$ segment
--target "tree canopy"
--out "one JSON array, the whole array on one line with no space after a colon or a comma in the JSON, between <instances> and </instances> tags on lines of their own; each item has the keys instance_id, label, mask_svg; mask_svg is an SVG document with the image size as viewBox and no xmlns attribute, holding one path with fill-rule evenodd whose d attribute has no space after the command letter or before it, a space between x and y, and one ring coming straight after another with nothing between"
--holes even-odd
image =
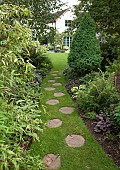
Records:
<instances>
[{"instance_id":1,"label":"tree canopy","mask_svg":"<svg viewBox=\"0 0 120 170\"><path fill-rule=\"evenodd\" d=\"M38 1L34 0L5 0L1 2L1 4L4 3L11 3L18 6L19 4L19 6L23 5L32 11L33 16L32 19L30 17L29 22L32 29L37 31L37 34L42 35L45 29L48 29L48 27L46 27L46 26L48 22L51 18L52 17L52 13L57 10L62 6L62 4L60 0L36 0Z\"/></svg>"},{"instance_id":2,"label":"tree canopy","mask_svg":"<svg viewBox=\"0 0 120 170\"><path fill-rule=\"evenodd\" d=\"M101 34L98 35L100 35L99 37L102 53L102 57L104 58L102 64L102 69L105 69L105 66L112 62L120 56L120 48L119 50L120 44L120 4L119 0L106 0L108 1L100 0L79 0L79 4L75 6L75 11L76 19L74 22L74 28L79 27L79 20L80 20L82 16L84 11L89 11L89 12L95 21L97 26L97 30L96 31Z\"/></svg>"},{"instance_id":3,"label":"tree canopy","mask_svg":"<svg viewBox=\"0 0 120 170\"><path fill-rule=\"evenodd\" d=\"M97 23L97 24L101 30L103 30L107 33L112 35L112 34L116 33L116 32L120 34L120 11L120 4L119 0L106 0L108 1L100 0L79 0L80 2L78 6L76 6L75 15L76 13L77 18L79 18L82 11L89 11L91 15Z\"/></svg>"}]
</instances>

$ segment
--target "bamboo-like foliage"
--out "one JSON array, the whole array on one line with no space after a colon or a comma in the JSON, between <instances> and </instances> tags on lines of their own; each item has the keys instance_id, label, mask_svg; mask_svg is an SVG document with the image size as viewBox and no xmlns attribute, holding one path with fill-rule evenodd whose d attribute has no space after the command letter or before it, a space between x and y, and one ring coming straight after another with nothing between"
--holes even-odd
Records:
<instances>
[{"instance_id":1,"label":"bamboo-like foliage","mask_svg":"<svg viewBox=\"0 0 120 170\"><path fill-rule=\"evenodd\" d=\"M39 96L40 90L39 83L35 83L33 78L35 66L31 64L29 59L31 47L39 48L40 46L33 41L31 31L27 24L26 18L30 15L30 11L27 9L12 5L1 5L0 8L0 107L0 155L0 170L15 170L42 169L43 165L41 160L39 156L31 156L30 151L30 146L33 141L39 141L39 137L40 133L42 133L44 125L41 119L40 100ZM24 18L24 22L21 24L18 19L22 17Z\"/></svg>"},{"instance_id":2,"label":"bamboo-like foliage","mask_svg":"<svg viewBox=\"0 0 120 170\"><path fill-rule=\"evenodd\" d=\"M19 6L23 5L27 8L31 10L33 15L32 18L30 16L28 19L30 26L33 30L33 32L34 30L36 35L37 33L37 39L38 37L40 41L43 41L44 36L47 29L49 30L49 29L51 30L47 25L52 18L53 16L53 12L57 11L55 10L60 10L61 7L63 3L59 0L3 0L2 3L7 4L7 3Z\"/></svg>"}]
</instances>

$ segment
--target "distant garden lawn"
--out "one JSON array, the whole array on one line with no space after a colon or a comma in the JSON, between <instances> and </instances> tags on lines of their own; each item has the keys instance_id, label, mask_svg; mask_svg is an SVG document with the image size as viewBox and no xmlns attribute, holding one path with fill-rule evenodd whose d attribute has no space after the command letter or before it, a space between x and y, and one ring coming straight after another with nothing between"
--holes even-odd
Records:
<instances>
[{"instance_id":1,"label":"distant garden lawn","mask_svg":"<svg viewBox=\"0 0 120 170\"><path fill-rule=\"evenodd\" d=\"M40 143L35 142L34 144L33 142L31 149L33 150L32 153L34 155L41 155L41 157L43 157L48 154L50 153L59 155L61 159L61 166L60 170L94 170L118 170L117 166L113 163L113 162L107 155L95 139L88 130L82 120L78 114L77 110L71 114L70 115L66 115L62 114L59 110L61 107L68 106L75 107L75 106L69 95L66 91L65 86L65 82L64 77L62 73L67 64L67 54L63 53L52 53L48 55L51 59L53 64L53 69L52 69L50 74L45 78L42 84L42 88L41 103L44 107L46 110L46 117L44 114L42 117L46 123L49 120L58 118L59 119L63 122L61 127L55 128L50 128L46 127L43 134L40 134ZM65 139L68 135L72 135L70 134L75 134L83 136L85 140L85 144L82 147L78 148L73 148L66 145ZM55 82L62 83L62 86L56 87L55 91L45 91L46 86L47 87L53 87L52 83L48 82L48 80L50 80L54 79L53 75L51 74L56 70L60 71L56 74L62 77ZM54 106L46 105L46 101L52 99L58 99L60 103L59 104ZM54 93L59 91L64 92L65 96L58 98L54 97Z\"/></svg>"}]
</instances>

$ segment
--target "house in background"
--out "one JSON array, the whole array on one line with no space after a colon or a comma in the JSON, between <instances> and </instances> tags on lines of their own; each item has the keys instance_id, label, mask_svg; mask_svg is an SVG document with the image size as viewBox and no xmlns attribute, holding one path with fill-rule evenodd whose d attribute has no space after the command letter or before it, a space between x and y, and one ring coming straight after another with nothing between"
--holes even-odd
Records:
<instances>
[{"instance_id":1,"label":"house in background","mask_svg":"<svg viewBox=\"0 0 120 170\"><path fill-rule=\"evenodd\" d=\"M75 17L73 11L73 10L70 6L70 8L65 9L57 12L52 15L54 15L52 19L50 20L49 21L48 26L51 27L55 28L56 32L60 33L61 34L66 32L71 25L72 23L72 21ZM66 33L64 37L63 38L63 46L71 47L69 46L71 46L72 36Z\"/></svg>"}]
</instances>

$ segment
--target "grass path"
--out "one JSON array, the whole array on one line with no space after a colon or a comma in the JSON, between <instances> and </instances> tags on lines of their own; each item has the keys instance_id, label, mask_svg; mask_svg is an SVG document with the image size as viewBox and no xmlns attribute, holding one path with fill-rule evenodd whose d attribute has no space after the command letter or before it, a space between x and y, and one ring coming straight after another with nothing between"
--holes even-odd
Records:
<instances>
[{"instance_id":1,"label":"grass path","mask_svg":"<svg viewBox=\"0 0 120 170\"><path fill-rule=\"evenodd\" d=\"M50 74L45 78L42 84L42 91L41 100L42 104L46 107L47 114L43 116L44 121L51 119L57 118L63 121L62 126L57 128L48 128L47 126L44 132L41 136L41 142L39 143L33 143L32 146L33 151L34 149L34 154L39 155L42 157L50 153L57 154L59 154L61 159L61 168L58 170L118 170L117 166L113 163L113 162L105 153L101 147L95 139L90 133L84 124L82 120L78 114L76 109L72 114L68 115L65 115L58 111L62 107L69 106L74 107L74 103L72 101L70 97L67 93L65 87L65 82L64 77L62 73L66 65L67 59L67 54L50 54L50 57L53 63L54 68L52 69ZM66 136L72 134L78 134L83 136L85 140L85 144L82 147L78 148L72 148L67 145L65 141ZM62 86L56 87L54 91L45 91L44 88L49 87L53 87L52 83L47 81L54 78L52 74L54 70L58 70L59 71L57 75L62 77L60 79L56 79L56 82L61 83L62 83ZM58 99L60 103L54 106L46 105L46 101L50 99ZM66 94L65 95L65 96L57 98L58 97L54 97L54 93L60 91Z\"/></svg>"}]
</instances>

